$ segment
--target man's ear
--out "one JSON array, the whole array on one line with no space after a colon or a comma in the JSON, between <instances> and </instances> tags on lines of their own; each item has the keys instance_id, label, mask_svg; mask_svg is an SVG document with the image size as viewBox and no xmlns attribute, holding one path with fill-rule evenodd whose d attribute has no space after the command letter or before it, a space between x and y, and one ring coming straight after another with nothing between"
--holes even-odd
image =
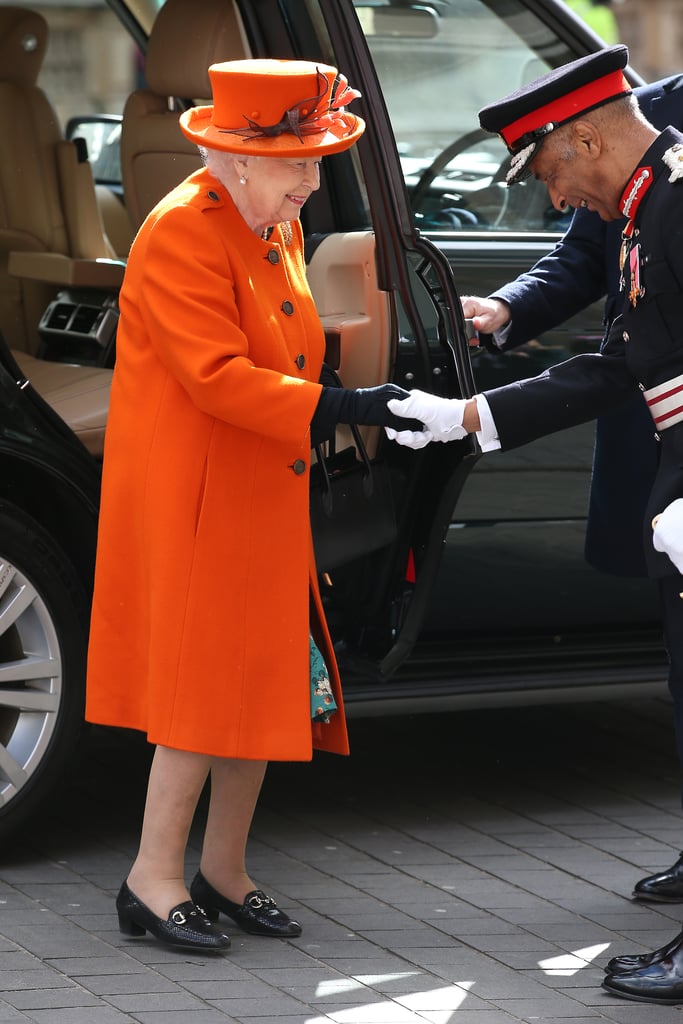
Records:
<instances>
[{"instance_id":1,"label":"man's ear","mask_svg":"<svg viewBox=\"0 0 683 1024\"><path fill-rule=\"evenodd\" d=\"M600 154L602 150L602 138L599 131L590 121L584 120L578 120L573 123L572 128L573 140L578 152L593 159L597 158Z\"/></svg>"}]
</instances>

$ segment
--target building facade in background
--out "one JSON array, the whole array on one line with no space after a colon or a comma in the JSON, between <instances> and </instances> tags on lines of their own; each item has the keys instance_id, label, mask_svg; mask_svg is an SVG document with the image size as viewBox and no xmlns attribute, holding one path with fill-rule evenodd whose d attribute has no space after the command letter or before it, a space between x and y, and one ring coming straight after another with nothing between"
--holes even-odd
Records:
<instances>
[{"instance_id":1,"label":"building facade in background","mask_svg":"<svg viewBox=\"0 0 683 1024\"><path fill-rule=\"evenodd\" d=\"M42 3L20 3L43 14L48 18L51 28L46 56L38 83L49 93L63 129L71 116L92 113L121 113L126 97L135 88L139 65L137 50L123 27L103 0L42 0Z\"/></svg>"},{"instance_id":2,"label":"building facade in background","mask_svg":"<svg viewBox=\"0 0 683 1024\"><path fill-rule=\"evenodd\" d=\"M620 40L628 45L632 65L645 79L652 80L683 71L683 3L679 0L624 0L614 5L614 11L620 30Z\"/></svg>"}]
</instances>

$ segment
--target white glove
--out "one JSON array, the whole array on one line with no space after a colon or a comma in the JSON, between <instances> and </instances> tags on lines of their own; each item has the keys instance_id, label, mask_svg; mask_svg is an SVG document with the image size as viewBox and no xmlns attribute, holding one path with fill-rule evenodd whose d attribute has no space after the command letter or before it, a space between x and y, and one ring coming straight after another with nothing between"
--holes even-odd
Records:
<instances>
[{"instance_id":1,"label":"white glove","mask_svg":"<svg viewBox=\"0 0 683 1024\"><path fill-rule=\"evenodd\" d=\"M423 431L398 431L390 427L385 427L385 432L389 439L395 441L400 445L409 447L413 449L421 449L435 439L429 430Z\"/></svg>"},{"instance_id":2,"label":"white glove","mask_svg":"<svg viewBox=\"0 0 683 1024\"><path fill-rule=\"evenodd\" d=\"M680 573L683 573L683 499L676 499L667 506L662 513L654 517L652 522L653 530L653 545L656 550L666 554Z\"/></svg>"},{"instance_id":3,"label":"white glove","mask_svg":"<svg viewBox=\"0 0 683 1024\"><path fill-rule=\"evenodd\" d=\"M418 390L413 390L407 399L391 399L386 403L389 410L396 415L420 420L427 428L425 432L431 434L430 440L446 442L461 439L467 436L467 432L462 425L466 401L461 399L446 399ZM412 434L421 432L408 432Z\"/></svg>"}]
</instances>

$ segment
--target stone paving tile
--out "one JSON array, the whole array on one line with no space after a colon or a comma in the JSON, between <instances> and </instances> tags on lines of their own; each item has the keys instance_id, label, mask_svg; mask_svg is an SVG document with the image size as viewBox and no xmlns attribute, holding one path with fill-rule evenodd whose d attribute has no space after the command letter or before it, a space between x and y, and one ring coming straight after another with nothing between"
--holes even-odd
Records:
<instances>
[{"instance_id":1,"label":"stone paving tile","mask_svg":"<svg viewBox=\"0 0 683 1024\"><path fill-rule=\"evenodd\" d=\"M453 1024L474 1024L519 1024L520 1018L500 1010L490 1009L486 1011L472 1011L459 1009L457 1013L457 1017L453 1017ZM571 1024L585 1024L589 1022L593 1024L597 1020L603 1020L597 1016L572 1018ZM567 1024L567 1019L561 1020L555 1020L553 1024ZM544 1020L544 1024L551 1024L548 1020Z\"/></svg>"},{"instance_id":2,"label":"stone paving tile","mask_svg":"<svg viewBox=\"0 0 683 1024\"><path fill-rule=\"evenodd\" d=\"M535 999L495 999L491 1000L495 1005L515 1015L521 1020L535 1019L544 1021L549 1017L559 1017L570 1018L583 1015L583 1009L578 1007L574 1000L560 994L548 997Z\"/></svg>"},{"instance_id":3,"label":"stone paving tile","mask_svg":"<svg viewBox=\"0 0 683 1024\"><path fill-rule=\"evenodd\" d=\"M41 960L26 952L15 947L6 951L0 951L0 979L5 972L24 970L31 970L40 969L42 966Z\"/></svg>"},{"instance_id":4,"label":"stone paving tile","mask_svg":"<svg viewBox=\"0 0 683 1024\"><path fill-rule=\"evenodd\" d=\"M108 895L101 890L84 882L83 879L76 878L59 885L53 883L45 885L30 883L23 886L24 891L36 902L62 916L78 916L100 912L104 913L111 912L111 901Z\"/></svg>"},{"instance_id":5,"label":"stone paving tile","mask_svg":"<svg viewBox=\"0 0 683 1024\"><path fill-rule=\"evenodd\" d=\"M48 969L23 968L12 970L5 970L0 973L0 990L7 998L11 992L21 990L46 989L58 986L71 987L72 983L67 977L61 977Z\"/></svg>"},{"instance_id":6,"label":"stone paving tile","mask_svg":"<svg viewBox=\"0 0 683 1024\"><path fill-rule=\"evenodd\" d=\"M494 935L517 934L518 930L514 925L489 915L488 917L462 918L454 917L437 921L439 929L454 940L460 938L466 943L471 935Z\"/></svg>"},{"instance_id":7,"label":"stone paving tile","mask_svg":"<svg viewBox=\"0 0 683 1024\"><path fill-rule=\"evenodd\" d=\"M2 925L5 929L15 929L20 926L35 927L39 929L54 926L55 919L50 917L50 910L33 901L20 908L2 911L1 915Z\"/></svg>"},{"instance_id":8,"label":"stone paving tile","mask_svg":"<svg viewBox=\"0 0 683 1024\"><path fill-rule=\"evenodd\" d=\"M191 963L177 957L174 962L155 965L155 969L158 974L192 991L195 984L221 983L228 982L235 984L249 983L254 977L253 973L242 968L233 962L227 957Z\"/></svg>"},{"instance_id":9,"label":"stone paving tile","mask_svg":"<svg viewBox=\"0 0 683 1024\"><path fill-rule=\"evenodd\" d=\"M67 976L74 978L87 977L93 975L123 975L129 973L141 973L145 970L139 963L122 956L97 956L93 957L58 957L44 960L44 963Z\"/></svg>"},{"instance_id":10,"label":"stone paving tile","mask_svg":"<svg viewBox=\"0 0 683 1024\"><path fill-rule=\"evenodd\" d=\"M78 881L77 875L56 864L41 860L37 862L31 855L30 851L22 850L21 855L15 860L11 855L6 860L3 855L2 879L4 883L23 893L30 884L44 885L49 884L59 884L69 881Z\"/></svg>"},{"instance_id":11,"label":"stone paving tile","mask_svg":"<svg viewBox=\"0 0 683 1024\"><path fill-rule=\"evenodd\" d=\"M101 1005L100 1001L95 996L76 987L25 991L12 993L11 997L6 993L7 1001L16 1008L24 1011L35 1010L72 1008L77 1007L96 1007Z\"/></svg>"},{"instance_id":12,"label":"stone paving tile","mask_svg":"<svg viewBox=\"0 0 683 1024\"><path fill-rule=\"evenodd\" d=\"M212 999L211 1003L215 1008L224 1010L231 1016L239 1018L253 1018L266 1019L295 1014L305 1014L309 1008L304 1003L282 992L274 992L271 996L251 998Z\"/></svg>"},{"instance_id":13,"label":"stone paving tile","mask_svg":"<svg viewBox=\"0 0 683 1024\"><path fill-rule=\"evenodd\" d=\"M271 972L263 971L256 977L248 975L240 979L207 980L194 982L185 980L182 987L192 994L208 1002L214 1002L219 999L258 999L271 997L275 988L282 987L283 992L289 990L297 973L275 969ZM330 972L316 964L320 978L329 977ZM315 987L315 982L313 978L307 983L312 991ZM313 967L309 972L313 974Z\"/></svg>"},{"instance_id":14,"label":"stone paving tile","mask_svg":"<svg viewBox=\"0 0 683 1024\"><path fill-rule=\"evenodd\" d=\"M110 1006L102 1005L95 1007L75 1007L42 1009L32 1010L26 1019L38 1024L122 1024L134 1021L132 1017Z\"/></svg>"},{"instance_id":15,"label":"stone paving tile","mask_svg":"<svg viewBox=\"0 0 683 1024\"><path fill-rule=\"evenodd\" d=\"M217 1009L208 1007L197 1010L159 1011L146 1011L136 1014L135 1019L140 1024L239 1024L238 1020ZM284 1018L278 1018L279 1024L283 1024ZM297 1017L297 1024L301 1024L301 1018Z\"/></svg>"},{"instance_id":16,"label":"stone paving tile","mask_svg":"<svg viewBox=\"0 0 683 1024\"><path fill-rule=\"evenodd\" d=\"M0 1000L0 1020L1 1024L25 1024L30 1019L24 1014L12 1007L2 1000Z\"/></svg>"},{"instance_id":17,"label":"stone paving tile","mask_svg":"<svg viewBox=\"0 0 683 1024\"><path fill-rule=\"evenodd\" d=\"M133 1015L147 1011L161 1012L182 1010L187 1011L203 1009L205 1005L204 1001L197 999L188 993L180 992L166 993L150 992L125 995L107 995L106 1002L121 1011Z\"/></svg>"},{"instance_id":18,"label":"stone paving tile","mask_svg":"<svg viewBox=\"0 0 683 1024\"><path fill-rule=\"evenodd\" d=\"M680 1009L675 1007L665 1007L647 1004L647 1017L643 1013L643 1004L633 1003L624 1004L622 1000L620 1006L613 1005L600 1007L603 1018L616 1024L679 1024L681 1019Z\"/></svg>"},{"instance_id":19,"label":"stone paving tile","mask_svg":"<svg viewBox=\"0 0 683 1024\"><path fill-rule=\"evenodd\" d=\"M80 984L91 993L107 997L119 994L160 993L178 993L179 987L154 971L148 970L143 973L134 973L81 976Z\"/></svg>"}]
</instances>

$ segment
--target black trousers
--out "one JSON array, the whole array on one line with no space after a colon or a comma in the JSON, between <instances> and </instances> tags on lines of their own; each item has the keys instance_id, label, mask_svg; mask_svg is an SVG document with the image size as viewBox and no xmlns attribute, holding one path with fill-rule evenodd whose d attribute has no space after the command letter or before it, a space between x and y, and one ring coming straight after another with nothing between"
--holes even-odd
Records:
<instances>
[{"instance_id":1,"label":"black trousers","mask_svg":"<svg viewBox=\"0 0 683 1024\"><path fill-rule=\"evenodd\" d=\"M675 743L682 775L682 806L683 804L683 596L683 575L666 576L659 580L659 587L663 621L664 641L669 660L669 672L668 683L674 707Z\"/></svg>"}]
</instances>

